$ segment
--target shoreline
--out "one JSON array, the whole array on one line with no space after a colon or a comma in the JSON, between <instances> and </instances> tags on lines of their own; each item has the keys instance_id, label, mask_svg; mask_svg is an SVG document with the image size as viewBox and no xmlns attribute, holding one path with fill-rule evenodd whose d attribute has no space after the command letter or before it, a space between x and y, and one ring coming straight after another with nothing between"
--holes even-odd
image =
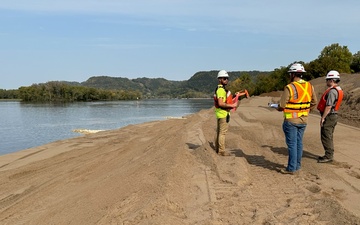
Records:
<instances>
[{"instance_id":1,"label":"shoreline","mask_svg":"<svg viewBox=\"0 0 360 225\"><path fill-rule=\"evenodd\" d=\"M117 129L132 124L136 124L154 120L164 120L168 118L183 116L193 113L203 108L210 108L210 101L206 100L175 100L176 104L170 106L171 100L147 101L137 104L138 101L128 102L107 102L85 103L56 106L50 105L27 104L23 105L18 102L2 102L1 107L3 121L2 123L3 127L0 132L4 140L0 145L0 154L2 155L38 146L60 140L80 136L80 134L72 132L74 129L101 130ZM162 112L157 112L154 108L153 104L160 104L166 109Z\"/></svg>"}]
</instances>

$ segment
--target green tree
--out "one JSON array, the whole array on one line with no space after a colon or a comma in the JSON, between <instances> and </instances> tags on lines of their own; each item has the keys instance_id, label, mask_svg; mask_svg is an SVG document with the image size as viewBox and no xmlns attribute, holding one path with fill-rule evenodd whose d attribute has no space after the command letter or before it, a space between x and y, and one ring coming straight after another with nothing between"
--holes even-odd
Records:
<instances>
[{"instance_id":1,"label":"green tree","mask_svg":"<svg viewBox=\"0 0 360 225\"><path fill-rule=\"evenodd\" d=\"M273 83L271 78L270 75L266 74L259 74L261 75L257 76L255 83L256 84L255 87L254 94L257 95L261 95L259 94L270 92L274 90L273 87Z\"/></svg>"},{"instance_id":2,"label":"green tree","mask_svg":"<svg viewBox=\"0 0 360 225\"><path fill-rule=\"evenodd\" d=\"M243 73L235 80L230 83L229 82L228 88L233 94L238 91L242 91L246 89L249 93L251 95L254 93L255 89L255 84L251 77L249 73Z\"/></svg>"},{"instance_id":3,"label":"green tree","mask_svg":"<svg viewBox=\"0 0 360 225\"><path fill-rule=\"evenodd\" d=\"M320 77L326 75L328 71L332 70L336 70L340 72L341 73L351 73L351 71L350 67L353 57L347 46L342 46L337 43L336 43L325 47L321 52L317 59L311 65L311 76L315 78Z\"/></svg>"},{"instance_id":4,"label":"green tree","mask_svg":"<svg viewBox=\"0 0 360 225\"><path fill-rule=\"evenodd\" d=\"M28 102L61 102L84 101L111 100L133 100L141 98L141 92L137 90L136 91L130 90L121 90L115 91L111 90L99 89L91 87L73 86L60 82L50 82L43 84L34 84L29 87L23 87L19 88L19 96L23 101Z\"/></svg>"},{"instance_id":5,"label":"green tree","mask_svg":"<svg viewBox=\"0 0 360 225\"><path fill-rule=\"evenodd\" d=\"M18 95L18 90L11 89L11 90L0 89L0 99L16 99L20 98L18 97L19 93Z\"/></svg>"},{"instance_id":6,"label":"green tree","mask_svg":"<svg viewBox=\"0 0 360 225\"><path fill-rule=\"evenodd\" d=\"M360 51L359 51L353 55L352 60L350 67L352 71L352 72L357 73L359 73L360 71Z\"/></svg>"},{"instance_id":7,"label":"green tree","mask_svg":"<svg viewBox=\"0 0 360 225\"><path fill-rule=\"evenodd\" d=\"M276 91L283 90L286 85L290 82L288 71L291 65L295 63L297 62L295 62L293 63L291 63L288 67L284 67L276 68L270 75L270 84L272 87L272 91ZM301 63L303 62L298 62Z\"/></svg>"},{"instance_id":8,"label":"green tree","mask_svg":"<svg viewBox=\"0 0 360 225\"><path fill-rule=\"evenodd\" d=\"M305 65L304 64L306 72L307 71L306 75L308 79L306 80L309 80L322 76L325 70L324 69L320 62L320 60L314 60L309 63Z\"/></svg>"}]
</instances>

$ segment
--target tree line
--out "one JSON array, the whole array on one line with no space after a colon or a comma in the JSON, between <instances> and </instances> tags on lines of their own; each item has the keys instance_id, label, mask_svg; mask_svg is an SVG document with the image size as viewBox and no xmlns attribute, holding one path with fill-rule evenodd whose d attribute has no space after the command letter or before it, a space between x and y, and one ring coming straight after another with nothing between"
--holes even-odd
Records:
<instances>
[{"instance_id":1,"label":"tree line","mask_svg":"<svg viewBox=\"0 0 360 225\"><path fill-rule=\"evenodd\" d=\"M53 81L42 84L34 84L28 87L20 87L18 90L18 96L22 101L29 102L63 102L86 101L97 101L101 100L103 101L126 100L135 100L141 98L141 93L138 91L126 90L107 90L89 87L79 86L74 86L61 82Z\"/></svg>"},{"instance_id":2,"label":"tree line","mask_svg":"<svg viewBox=\"0 0 360 225\"><path fill-rule=\"evenodd\" d=\"M288 66L283 66L274 70L269 74L260 74L254 79L245 73L239 76L236 80L229 84L229 88L232 92L241 89L247 89L251 95L258 95L269 92L282 90L289 83L288 68L294 63L300 63L304 65L306 72L303 77L306 80L310 80L324 76L331 70L336 70L340 73L344 73L348 74L353 73L360 73L360 51L354 54L350 52L347 46L342 46L337 43L325 47L321 52L317 59L314 60L307 63L302 61L291 62Z\"/></svg>"},{"instance_id":3,"label":"tree line","mask_svg":"<svg viewBox=\"0 0 360 225\"><path fill-rule=\"evenodd\" d=\"M27 102L62 102L85 101L93 101L104 100L108 101L119 100L132 100L146 98L195 98L212 97L213 90L217 83L216 75L218 71L203 71L195 73L188 81L171 81L161 78L150 79L148 78L139 78L131 80L124 78L105 77L105 76L91 78L87 81L82 83L76 83L53 81L42 84L34 84L28 87L21 87L16 90L6 90L0 89L0 99L20 99ZM342 73L360 73L360 51L354 54L351 53L347 47L336 43L325 47L321 52L317 59L307 63L302 61L296 61L303 64L307 72L304 76L304 79L309 80L324 76L331 70L336 70ZM277 68L270 72L252 71L246 71L242 72L238 71L230 72L230 81L228 87L233 93L239 90L247 89L251 95L258 95L269 92L283 90L284 86L289 83L288 69L295 61L288 65Z\"/></svg>"}]
</instances>

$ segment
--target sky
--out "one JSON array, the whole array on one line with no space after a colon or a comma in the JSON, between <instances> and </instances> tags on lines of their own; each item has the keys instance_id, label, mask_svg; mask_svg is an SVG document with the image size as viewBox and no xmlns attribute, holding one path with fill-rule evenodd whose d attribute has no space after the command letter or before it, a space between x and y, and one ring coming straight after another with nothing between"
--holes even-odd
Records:
<instances>
[{"instance_id":1,"label":"sky","mask_svg":"<svg viewBox=\"0 0 360 225\"><path fill-rule=\"evenodd\" d=\"M352 55L360 50L360 15L360 0L305 0L301 1L285 0L163 0L6 0L0 0L0 89L15 89L24 86L51 81L71 81L82 82L93 76L125 77L131 79L143 77L182 81L190 79L196 72L213 70L242 71L271 71L298 61L309 62L316 59L325 47L335 43L348 47Z\"/></svg>"}]
</instances>

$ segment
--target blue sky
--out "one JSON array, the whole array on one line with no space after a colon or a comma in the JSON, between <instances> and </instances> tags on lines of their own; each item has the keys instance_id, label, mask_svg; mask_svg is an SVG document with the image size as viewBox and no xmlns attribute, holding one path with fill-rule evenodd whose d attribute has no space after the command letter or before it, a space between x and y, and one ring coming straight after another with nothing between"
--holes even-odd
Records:
<instances>
[{"instance_id":1,"label":"blue sky","mask_svg":"<svg viewBox=\"0 0 360 225\"><path fill-rule=\"evenodd\" d=\"M217 70L238 71L256 70L269 71L282 66L286 66L295 61L309 62L317 58L324 47L336 43L348 47L353 54L360 50L360 15L360 1L356 0L305 0L301 1L281 0L266 1L262 0L150 0L18 0L0 0L0 89L15 89L37 83L59 80L83 82L92 76L106 76L134 78L142 77L155 78L160 77L170 80L186 80L199 71Z\"/></svg>"}]
</instances>

